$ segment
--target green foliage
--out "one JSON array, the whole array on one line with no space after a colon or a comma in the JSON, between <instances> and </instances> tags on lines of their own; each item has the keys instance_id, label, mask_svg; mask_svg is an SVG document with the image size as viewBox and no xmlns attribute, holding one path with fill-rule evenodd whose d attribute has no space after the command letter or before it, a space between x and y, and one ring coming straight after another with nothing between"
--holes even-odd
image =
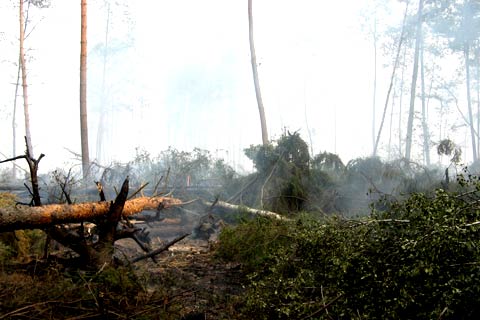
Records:
<instances>
[{"instance_id":1,"label":"green foliage","mask_svg":"<svg viewBox=\"0 0 480 320\"><path fill-rule=\"evenodd\" d=\"M249 224L248 232L244 229L239 232L229 229L227 234L220 237L228 243L225 250L234 254L222 256L251 264L252 256L239 254L235 250L248 250L254 243L256 248L269 248L257 254L264 263L256 263L257 269L249 275L250 283L245 301L245 313L258 319L300 319L305 318L332 319L474 319L480 316L478 301L480 294L480 246L479 242L480 212L477 204L480 197L480 184L478 178L466 175L460 177L461 192L451 194L439 188L432 196L421 193L414 193L404 201L390 203L387 211L373 211L369 219L353 220L333 217L318 221L303 217L295 222L270 222L277 229L288 231L288 241L279 241L282 237L265 236L265 225Z\"/></svg>"},{"instance_id":2,"label":"green foliage","mask_svg":"<svg viewBox=\"0 0 480 320\"><path fill-rule=\"evenodd\" d=\"M338 175L343 174L346 168L339 156L335 154L326 152L322 152L314 157L312 164L312 168L316 170L333 173L333 174Z\"/></svg>"},{"instance_id":3,"label":"green foliage","mask_svg":"<svg viewBox=\"0 0 480 320\"><path fill-rule=\"evenodd\" d=\"M270 257L270 252L276 250L280 247L287 244L290 239L289 234L290 226L282 222L261 217L257 217L252 219L243 219L236 227L228 226L223 229L219 237L220 245L216 252L217 257L229 260L237 260L241 261L247 269L252 271L262 267L267 263Z\"/></svg>"},{"instance_id":4,"label":"green foliage","mask_svg":"<svg viewBox=\"0 0 480 320\"><path fill-rule=\"evenodd\" d=\"M305 209L308 196L308 188L310 184L310 156L308 150L308 146L297 132L292 133L288 132L282 136L274 145L262 146L264 145L252 146L245 150L245 154L252 160L258 172L260 179L257 183L255 193L263 195L262 201L265 208L281 213L289 213L298 212ZM251 205L259 205L257 204L248 204Z\"/></svg>"},{"instance_id":5,"label":"green foliage","mask_svg":"<svg viewBox=\"0 0 480 320\"><path fill-rule=\"evenodd\" d=\"M444 139L439 142L439 143L437 147L437 153L440 155L447 155L452 156L451 161L451 162L455 164L459 164L461 160L461 155L462 153L461 148L458 147L452 140L448 139Z\"/></svg>"},{"instance_id":6,"label":"green foliage","mask_svg":"<svg viewBox=\"0 0 480 320\"><path fill-rule=\"evenodd\" d=\"M7 261L10 257L15 257L19 260L28 261L33 256L41 256L45 240L45 234L39 230L16 230L18 231L0 233L0 259ZM11 193L0 193L0 208L12 207L15 206L17 199L15 195Z\"/></svg>"},{"instance_id":7,"label":"green foliage","mask_svg":"<svg viewBox=\"0 0 480 320\"><path fill-rule=\"evenodd\" d=\"M0 263L3 263L9 261L9 259L13 257L14 256L14 252L13 248L9 245L6 244L2 241L0 241Z\"/></svg>"},{"instance_id":8,"label":"green foliage","mask_svg":"<svg viewBox=\"0 0 480 320\"><path fill-rule=\"evenodd\" d=\"M10 318L23 317L22 309L28 310L30 318L49 319L81 318L96 319L115 319L119 318L138 319L181 319L179 312L181 308L177 302L170 302L165 295L166 293L162 284L155 288L147 288L148 276L143 276L143 272L126 267L116 268L108 267L93 273L84 271L64 269L61 265L53 263L46 265L39 262L32 266L32 274L11 270L6 271L7 264L0 273L0 287L3 297L0 301L0 308L2 315L11 314Z\"/></svg>"}]
</instances>

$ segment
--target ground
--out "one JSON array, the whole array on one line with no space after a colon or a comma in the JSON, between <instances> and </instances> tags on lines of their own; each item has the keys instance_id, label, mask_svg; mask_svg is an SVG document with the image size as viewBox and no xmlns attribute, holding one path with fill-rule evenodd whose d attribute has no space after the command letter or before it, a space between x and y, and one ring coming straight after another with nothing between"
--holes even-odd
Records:
<instances>
[{"instance_id":1,"label":"ground","mask_svg":"<svg viewBox=\"0 0 480 320\"><path fill-rule=\"evenodd\" d=\"M211 243L201 240L188 240L174 246L167 252L159 256L157 264L150 260L143 261L143 266L149 273L153 279L160 279L159 283L170 283L169 295L183 306L181 313L189 316L193 319L212 319L233 318L236 312L234 308L238 297L242 291L242 274L240 265L223 262L215 258ZM156 281L151 284L153 290Z\"/></svg>"},{"instance_id":2,"label":"ground","mask_svg":"<svg viewBox=\"0 0 480 320\"><path fill-rule=\"evenodd\" d=\"M46 263L35 260L29 263L0 264L0 319L104 319L107 315L109 319L238 319L239 297L243 291L244 276L240 265L223 261L215 257L216 237L217 231L208 239L200 239L190 236L172 246L168 250L156 256L156 263L149 259L141 260L126 268L126 274L115 275L112 279L105 270L94 272L81 271L52 262ZM197 219L167 218L148 226L151 239L151 247L154 249L182 234L193 232ZM116 256L121 257L134 257L143 253L133 240L125 239L116 242ZM131 275L141 287L132 289L127 280ZM65 248L59 247L51 254L67 256ZM109 283L105 284L106 278Z\"/></svg>"}]
</instances>

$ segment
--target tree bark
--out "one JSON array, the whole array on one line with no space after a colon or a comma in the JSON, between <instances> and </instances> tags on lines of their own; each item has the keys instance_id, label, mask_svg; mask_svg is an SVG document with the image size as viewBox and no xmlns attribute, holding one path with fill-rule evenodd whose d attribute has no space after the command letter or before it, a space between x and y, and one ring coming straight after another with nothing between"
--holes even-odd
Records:
<instances>
[{"instance_id":1,"label":"tree bark","mask_svg":"<svg viewBox=\"0 0 480 320\"><path fill-rule=\"evenodd\" d=\"M23 206L19 205L11 209L0 209L0 232L24 229L46 228L54 225L86 221L90 221L102 218L106 216L113 205L109 202L92 202L71 205L65 204L53 204L36 207ZM160 206L169 207L181 204L181 201L175 198L165 197L141 197L125 201L122 213L122 216L130 216L145 210L152 210L156 209Z\"/></svg>"},{"instance_id":2,"label":"tree bark","mask_svg":"<svg viewBox=\"0 0 480 320\"><path fill-rule=\"evenodd\" d=\"M248 9L249 31L249 39L251 59L252 70L253 74L256 97L259 111L261 126L262 137L262 141L264 146L268 145L268 133L267 129L265 113L262 99L259 81L258 74L256 56L254 44L253 27L252 4L252 0L248 0Z\"/></svg>"},{"instance_id":3,"label":"tree bark","mask_svg":"<svg viewBox=\"0 0 480 320\"><path fill-rule=\"evenodd\" d=\"M415 44L414 63L412 75L411 89L410 96L410 105L408 118L406 142L405 159L409 162L411 158L412 139L413 131L413 123L415 108L416 90L416 86L418 74L419 55L420 45L422 34L423 12L423 6L424 0L419 0L419 3L417 15L416 38Z\"/></svg>"},{"instance_id":4,"label":"tree bark","mask_svg":"<svg viewBox=\"0 0 480 320\"><path fill-rule=\"evenodd\" d=\"M88 132L87 109L87 0L81 0L81 42L80 65L80 118L81 140L82 164L82 169L84 180L88 175L90 162L89 159Z\"/></svg>"}]
</instances>

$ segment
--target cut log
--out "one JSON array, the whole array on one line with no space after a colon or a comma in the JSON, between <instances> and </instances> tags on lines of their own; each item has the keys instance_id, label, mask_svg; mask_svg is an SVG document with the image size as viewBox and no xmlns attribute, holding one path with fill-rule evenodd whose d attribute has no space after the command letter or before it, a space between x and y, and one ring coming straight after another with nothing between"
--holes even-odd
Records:
<instances>
[{"instance_id":1,"label":"cut log","mask_svg":"<svg viewBox=\"0 0 480 320\"><path fill-rule=\"evenodd\" d=\"M109 202L89 202L91 203L71 204L73 205L63 204L55 204L33 207L19 205L14 208L5 209L0 209L0 232L10 231L24 229L30 229L45 228L53 225L86 221L92 221L99 218L106 218L112 204ZM122 213L123 216L127 216L142 212L144 210L152 210L156 209L160 206L166 208L183 204L180 199L168 197L141 197L126 201Z\"/></svg>"}]
</instances>

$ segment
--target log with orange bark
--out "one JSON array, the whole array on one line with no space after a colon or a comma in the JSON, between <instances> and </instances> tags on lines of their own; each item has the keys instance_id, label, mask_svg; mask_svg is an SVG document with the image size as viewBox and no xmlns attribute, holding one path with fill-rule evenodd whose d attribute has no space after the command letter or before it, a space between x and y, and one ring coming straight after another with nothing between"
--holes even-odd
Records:
<instances>
[{"instance_id":1,"label":"log with orange bark","mask_svg":"<svg viewBox=\"0 0 480 320\"><path fill-rule=\"evenodd\" d=\"M28 229L45 228L53 225L86 221L92 221L98 219L104 218L108 215L112 202L89 202L69 205L67 204L55 204L33 207L18 205L16 207L7 209L0 209L0 232L24 229ZM168 197L141 197L125 201L122 213L123 216L130 216L141 212L144 210L154 210L158 208L168 208L182 203L179 199Z\"/></svg>"}]
</instances>

